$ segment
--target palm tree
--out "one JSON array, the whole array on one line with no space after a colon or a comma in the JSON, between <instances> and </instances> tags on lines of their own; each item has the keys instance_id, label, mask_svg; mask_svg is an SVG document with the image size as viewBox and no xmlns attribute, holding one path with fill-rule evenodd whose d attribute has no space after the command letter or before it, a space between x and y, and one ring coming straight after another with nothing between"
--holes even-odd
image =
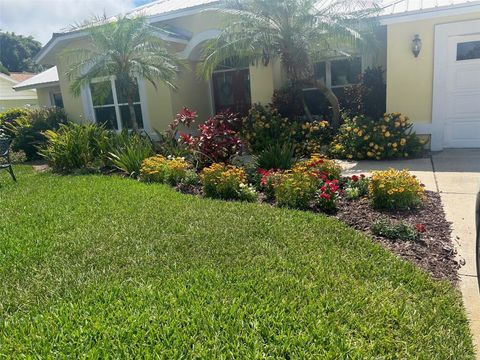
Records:
<instances>
[{"instance_id":1,"label":"palm tree","mask_svg":"<svg viewBox=\"0 0 480 360\"><path fill-rule=\"evenodd\" d=\"M179 70L183 65L173 52L168 51L165 43L160 37L162 30L149 25L145 17L139 17L132 18L122 17L110 23L106 18L98 19L87 25L80 25L78 29L87 31L88 37L88 46L81 49L67 50L62 54L66 60L68 68L66 74L71 83L71 90L76 97L80 95L82 87L89 86L93 79L115 75L117 87L127 102L132 123L133 130L138 130L138 123L134 107L135 98L137 94L137 78L142 78L148 81L156 88L158 80L175 89L174 81Z\"/></svg>"},{"instance_id":2,"label":"palm tree","mask_svg":"<svg viewBox=\"0 0 480 360\"><path fill-rule=\"evenodd\" d=\"M268 65L270 61L279 59L294 90L300 90L305 83L314 84L328 100L331 105L333 114L332 125L338 128L340 121L340 108L338 99L325 83L314 77L314 64L316 60L341 55L348 56L355 51L365 50L372 42L375 23L375 15L379 9L374 1L354 0L227 0L224 5L216 9L225 16L225 23L218 37L206 43L203 54L203 61L199 70L208 78L219 64L229 59L248 60L253 63ZM307 115L310 116L308 109L304 101Z\"/></svg>"}]
</instances>

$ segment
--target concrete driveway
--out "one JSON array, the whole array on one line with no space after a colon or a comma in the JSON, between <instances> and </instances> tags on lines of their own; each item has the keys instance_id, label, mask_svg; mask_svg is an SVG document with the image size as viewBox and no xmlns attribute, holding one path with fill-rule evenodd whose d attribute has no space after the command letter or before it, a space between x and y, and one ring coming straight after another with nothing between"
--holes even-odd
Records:
<instances>
[{"instance_id":1,"label":"concrete driveway","mask_svg":"<svg viewBox=\"0 0 480 360\"><path fill-rule=\"evenodd\" d=\"M459 271L461 279L460 286L464 300L465 307L471 322L471 328L478 349L480 349L480 293L478 288L475 255L476 238L475 221L475 207L476 195L480 189L480 149L471 150L463 149L452 149L433 154L427 158L409 160L377 162L367 161L343 163L345 175L368 173L374 170L382 170L392 167L398 169L408 169L417 176L426 186L427 190L438 191L441 195L447 219L453 223L453 242L457 249L460 260L465 261L465 265ZM477 350L477 358L480 359L480 351Z\"/></svg>"}]
</instances>

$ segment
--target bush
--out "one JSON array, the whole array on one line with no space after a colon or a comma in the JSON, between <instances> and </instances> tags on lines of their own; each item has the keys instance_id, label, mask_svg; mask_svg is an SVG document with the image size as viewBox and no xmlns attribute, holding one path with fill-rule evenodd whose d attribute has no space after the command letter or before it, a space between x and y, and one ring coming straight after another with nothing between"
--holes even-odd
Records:
<instances>
[{"instance_id":1,"label":"bush","mask_svg":"<svg viewBox=\"0 0 480 360\"><path fill-rule=\"evenodd\" d=\"M339 180L341 177L342 167L333 160L327 159L319 154L314 154L308 159L300 162L295 165L293 169L296 172L309 173L324 181L327 180Z\"/></svg>"},{"instance_id":2,"label":"bush","mask_svg":"<svg viewBox=\"0 0 480 360\"><path fill-rule=\"evenodd\" d=\"M217 163L221 163L230 164L234 158L242 153L242 143L239 131L241 124L241 119L232 113L220 113L209 119L203 124L199 125L198 130L198 135L191 135L181 134L182 140L189 145L197 162L197 167L202 168Z\"/></svg>"},{"instance_id":3,"label":"bush","mask_svg":"<svg viewBox=\"0 0 480 360\"><path fill-rule=\"evenodd\" d=\"M344 178L343 180L345 197L349 200L354 200L367 195L368 191L369 179L362 174L361 176L353 175L352 177Z\"/></svg>"},{"instance_id":4,"label":"bush","mask_svg":"<svg viewBox=\"0 0 480 360\"><path fill-rule=\"evenodd\" d=\"M24 108L13 108L9 109L2 113L0 113L0 134L3 133L11 137L15 136L11 130L11 127L15 120L19 118L27 116L31 110Z\"/></svg>"},{"instance_id":5,"label":"bush","mask_svg":"<svg viewBox=\"0 0 480 360\"><path fill-rule=\"evenodd\" d=\"M159 139L157 151L164 156L185 157L191 155L188 144L187 144L179 138L179 132L180 128L189 129L195 122L198 116L196 112L192 111L185 107L176 115L176 116L165 132L162 133L157 130L155 130Z\"/></svg>"},{"instance_id":6,"label":"bush","mask_svg":"<svg viewBox=\"0 0 480 360\"><path fill-rule=\"evenodd\" d=\"M274 186L274 192L276 201L278 205L296 209L307 209L314 198L320 183L318 179L310 173L297 171L293 170L294 171L288 171L281 175L278 181Z\"/></svg>"},{"instance_id":7,"label":"bush","mask_svg":"<svg viewBox=\"0 0 480 360\"><path fill-rule=\"evenodd\" d=\"M274 169L266 170L259 168L261 169L257 169L257 173L261 176L259 180L258 185L259 190L263 191L263 192L268 200L271 200L275 198L275 187L280 181L282 175L282 171L276 170Z\"/></svg>"},{"instance_id":8,"label":"bush","mask_svg":"<svg viewBox=\"0 0 480 360\"><path fill-rule=\"evenodd\" d=\"M234 199L249 201L253 199L254 190L247 185L247 180L245 172L243 169L231 165L227 165L220 163L216 163L203 169L200 176L201 181L205 195L208 197L227 200Z\"/></svg>"},{"instance_id":9,"label":"bush","mask_svg":"<svg viewBox=\"0 0 480 360\"><path fill-rule=\"evenodd\" d=\"M305 115L305 111L303 103L302 94L301 90L295 89L292 85L288 85L278 90L275 90L272 99L272 107L278 110L280 114L291 119L304 116Z\"/></svg>"},{"instance_id":10,"label":"bush","mask_svg":"<svg viewBox=\"0 0 480 360\"><path fill-rule=\"evenodd\" d=\"M319 189L317 193L316 201L316 205L322 210L328 213L333 212L337 210L338 202L340 194L340 188L338 180L326 180Z\"/></svg>"},{"instance_id":11,"label":"bush","mask_svg":"<svg viewBox=\"0 0 480 360\"><path fill-rule=\"evenodd\" d=\"M24 151L28 160L34 160L39 158L38 150L47 140L43 134L47 130L55 130L59 129L60 125L67 123L67 116L63 109L54 107L46 107L42 108L29 110L5 125L6 132L13 137L12 148L15 151Z\"/></svg>"},{"instance_id":12,"label":"bush","mask_svg":"<svg viewBox=\"0 0 480 360\"><path fill-rule=\"evenodd\" d=\"M372 233L376 235L385 237L389 239L396 240L413 241L419 238L420 235L414 227L404 222L392 222L381 220L377 220L372 224L371 229Z\"/></svg>"},{"instance_id":13,"label":"bush","mask_svg":"<svg viewBox=\"0 0 480 360\"><path fill-rule=\"evenodd\" d=\"M256 168L265 169L274 169L287 170L291 168L295 161L294 157L295 155L295 146L291 144L286 143L282 144L278 143L277 144L271 145L257 155L253 157L254 162Z\"/></svg>"},{"instance_id":14,"label":"bush","mask_svg":"<svg viewBox=\"0 0 480 360\"><path fill-rule=\"evenodd\" d=\"M345 96L342 97L342 106L349 116L360 116L362 115L376 119L382 117L386 110L386 85L384 79L384 70L380 67L375 68L369 68L361 75L359 83L346 88L345 91Z\"/></svg>"},{"instance_id":15,"label":"bush","mask_svg":"<svg viewBox=\"0 0 480 360\"><path fill-rule=\"evenodd\" d=\"M422 154L425 142L421 141L412 130L413 125L409 122L409 118L398 113L386 114L377 121L367 117L359 116L345 120L333 142L330 149L330 155L338 158L357 159L374 159L378 160L385 159L414 157Z\"/></svg>"},{"instance_id":16,"label":"bush","mask_svg":"<svg viewBox=\"0 0 480 360\"><path fill-rule=\"evenodd\" d=\"M115 167L132 177L139 177L143 160L153 155L154 152L153 145L150 139L134 132L130 133L125 129L121 134L115 135L111 141L111 149L108 158Z\"/></svg>"},{"instance_id":17,"label":"bush","mask_svg":"<svg viewBox=\"0 0 480 360\"><path fill-rule=\"evenodd\" d=\"M140 171L140 180L148 182L156 182L169 184L174 186L184 181L189 175L191 168L190 164L183 158L167 158L161 155L156 155L156 156L145 159L142 163Z\"/></svg>"},{"instance_id":18,"label":"bush","mask_svg":"<svg viewBox=\"0 0 480 360\"><path fill-rule=\"evenodd\" d=\"M369 195L375 208L396 209L407 209L419 206L424 198L424 186L420 183L416 177L412 175L406 170L399 171L394 169L390 169L385 171L379 171L373 172L369 185Z\"/></svg>"},{"instance_id":19,"label":"bush","mask_svg":"<svg viewBox=\"0 0 480 360\"><path fill-rule=\"evenodd\" d=\"M55 172L66 173L81 169L97 167L101 165L109 147L109 133L101 126L92 124L82 125L74 123L70 123L66 125L60 125L58 131L48 130L43 134L47 140L45 145L39 150L39 154L44 157Z\"/></svg>"}]
</instances>

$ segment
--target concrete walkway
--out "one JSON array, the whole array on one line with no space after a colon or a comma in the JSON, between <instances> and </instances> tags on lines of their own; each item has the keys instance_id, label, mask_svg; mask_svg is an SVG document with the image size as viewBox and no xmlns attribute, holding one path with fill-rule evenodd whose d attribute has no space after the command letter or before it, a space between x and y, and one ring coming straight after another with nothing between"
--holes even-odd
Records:
<instances>
[{"instance_id":1,"label":"concrete walkway","mask_svg":"<svg viewBox=\"0 0 480 360\"><path fill-rule=\"evenodd\" d=\"M461 280L460 287L463 296L465 307L471 323L471 329L477 349L477 358L480 359L480 293L478 288L475 255L476 234L475 223L475 207L476 195L480 189L480 150L446 150L439 153L435 153L430 157L426 158L401 161L377 162L367 161L342 163L345 175L350 175L363 173L367 174L374 170L383 170L392 167L398 169L408 169L418 177L426 186L428 190L436 191L440 193L447 219L453 223L453 242L457 249L459 259L466 262L459 272Z\"/></svg>"}]
</instances>

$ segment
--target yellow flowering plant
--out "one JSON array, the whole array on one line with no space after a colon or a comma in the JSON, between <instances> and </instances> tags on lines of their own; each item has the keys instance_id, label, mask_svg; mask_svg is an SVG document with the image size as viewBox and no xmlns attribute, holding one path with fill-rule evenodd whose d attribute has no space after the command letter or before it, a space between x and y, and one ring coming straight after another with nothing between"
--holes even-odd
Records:
<instances>
[{"instance_id":1,"label":"yellow flowering plant","mask_svg":"<svg viewBox=\"0 0 480 360\"><path fill-rule=\"evenodd\" d=\"M371 198L373 206L377 208L392 209L408 209L420 206L425 196L424 191L424 186L414 175L410 174L408 170L396 170L391 168L385 171L377 171L373 172L368 186L369 196Z\"/></svg>"},{"instance_id":2,"label":"yellow flowering plant","mask_svg":"<svg viewBox=\"0 0 480 360\"><path fill-rule=\"evenodd\" d=\"M315 198L316 192L320 185L318 178L317 178L308 172L295 171L291 170L283 173L277 183L275 184L274 189L275 198L278 205L298 209L307 209L311 201Z\"/></svg>"},{"instance_id":3,"label":"yellow flowering plant","mask_svg":"<svg viewBox=\"0 0 480 360\"><path fill-rule=\"evenodd\" d=\"M142 163L140 174L140 180L147 182L155 182L164 183L172 185L177 185L190 175L193 171L191 166L183 157L165 157L161 155L157 155L146 159Z\"/></svg>"},{"instance_id":4,"label":"yellow flowering plant","mask_svg":"<svg viewBox=\"0 0 480 360\"><path fill-rule=\"evenodd\" d=\"M242 138L247 145L251 153L255 155L259 154L264 150L276 144L280 144L289 143L295 145L296 153L297 156L308 156L313 153L320 152L322 146L329 144L332 138L332 130L327 121L316 120L310 121L305 121L300 118L288 118L279 113L278 110L269 106L264 106L256 104L249 111L248 116L243 119L242 134Z\"/></svg>"},{"instance_id":5,"label":"yellow flowering plant","mask_svg":"<svg viewBox=\"0 0 480 360\"><path fill-rule=\"evenodd\" d=\"M422 153L426 142L419 139L412 129L413 125L409 122L409 118L399 113L386 114L378 120L363 116L358 116L351 118L345 118L343 124L340 128L338 134L334 139L329 150L329 154L334 157L359 160L364 159L371 159L375 160L401 158L406 158L418 156Z\"/></svg>"},{"instance_id":6,"label":"yellow flowering plant","mask_svg":"<svg viewBox=\"0 0 480 360\"><path fill-rule=\"evenodd\" d=\"M248 184L245 169L238 167L221 163L215 163L210 166L203 169L200 175L200 178L205 196L213 198L228 200L234 200L255 201L257 197L255 190L250 186Z\"/></svg>"},{"instance_id":7,"label":"yellow flowering plant","mask_svg":"<svg viewBox=\"0 0 480 360\"><path fill-rule=\"evenodd\" d=\"M316 175L319 179L324 180L339 180L341 176L342 169L340 165L333 160L327 158L318 153L316 154L312 154L310 158L306 160L298 162L293 168L293 172L310 173Z\"/></svg>"}]
</instances>

